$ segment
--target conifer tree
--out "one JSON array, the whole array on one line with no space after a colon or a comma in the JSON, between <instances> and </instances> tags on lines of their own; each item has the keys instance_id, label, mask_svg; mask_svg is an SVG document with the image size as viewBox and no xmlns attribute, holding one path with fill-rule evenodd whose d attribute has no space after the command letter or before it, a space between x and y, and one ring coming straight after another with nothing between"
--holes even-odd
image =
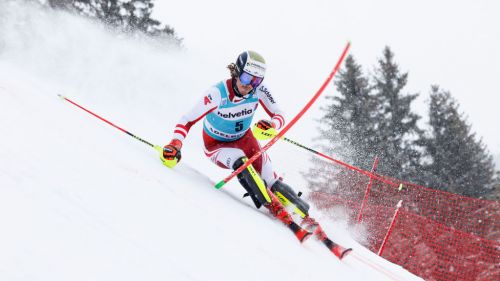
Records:
<instances>
[{"instance_id":1,"label":"conifer tree","mask_svg":"<svg viewBox=\"0 0 500 281\"><path fill-rule=\"evenodd\" d=\"M485 199L497 201L500 201L500 172L498 169L495 173L495 178L493 186L492 192L485 197Z\"/></svg>"},{"instance_id":2,"label":"conifer tree","mask_svg":"<svg viewBox=\"0 0 500 281\"><path fill-rule=\"evenodd\" d=\"M72 7L73 3L73 1L69 0L48 0L47 3L50 7L57 9L69 9Z\"/></svg>"},{"instance_id":3,"label":"conifer tree","mask_svg":"<svg viewBox=\"0 0 500 281\"><path fill-rule=\"evenodd\" d=\"M373 161L373 156L370 149L373 139L370 137L374 134L374 129L370 121L373 116L374 100L370 93L369 81L362 73L361 66L357 64L353 56L349 55L346 59L345 66L340 71L335 83L338 93L334 96L325 98L332 102L322 109L325 113L323 117L319 120L320 124L320 134L319 138L322 142L322 151L364 168L369 167ZM332 186L332 181L338 181L334 178L338 173L337 167L330 162L326 162L317 158L313 158L313 167L305 176L309 183L312 189L317 190L321 189L325 190Z\"/></svg>"},{"instance_id":4,"label":"conifer tree","mask_svg":"<svg viewBox=\"0 0 500 281\"><path fill-rule=\"evenodd\" d=\"M494 181L494 167L493 158L488 152L481 140L477 140L475 134L471 130L464 117L458 110L458 104L451 96L449 92L441 91L438 86L433 86L431 90L429 110L429 129L418 143L424 148L424 166L423 166L425 185L455 193L475 197L484 196L492 192Z\"/></svg>"},{"instance_id":5,"label":"conifer tree","mask_svg":"<svg viewBox=\"0 0 500 281\"><path fill-rule=\"evenodd\" d=\"M171 39L176 45L181 45L182 40L176 36L174 29L167 25L162 25L161 22L151 17L154 5L152 0L47 0L50 7L73 11L86 16L97 19L118 30L126 32L140 32L147 35L155 37L162 37Z\"/></svg>"},{"instance_id":6,"label":"conifer tree","mask_svg":"<svg viewBox=\"0 0 500 281\"><path fill-rule=\"evenodd\" d=\"M376 154L380 156L380 161L378 171L382 174L409 181L416 177L419 166L420 155L414 144L421 131L417 125L417 121L421 118L416 113L412 112L411 106L413 101L417 98L418 94L404 94L403 90L407 83L408 77L408 73L403 73L399 70L399 66L394 60L394 55L390 48L386 47L383 52L383 58L379 59L377 68L375 70L373 88L375 92L377 111L376 115L373 121L375 124L375 136L374 144L372 148Z\"/></svg>"}]
</instances>

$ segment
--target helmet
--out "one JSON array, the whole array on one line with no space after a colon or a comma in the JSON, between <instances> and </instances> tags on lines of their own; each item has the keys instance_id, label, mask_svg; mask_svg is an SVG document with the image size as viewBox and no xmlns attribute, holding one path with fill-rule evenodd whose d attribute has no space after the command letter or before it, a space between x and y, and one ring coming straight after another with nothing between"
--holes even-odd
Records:
<instances>
[{"instance_id":1,"label":"helmet","mask_svg":"<svg viewBox=\"0 0 500 281\"><path fill-rule=\"evenodd\" d=\"M261 55L256 52L252 51L245 51L239 55L236 61L236 70L240 76L244 71L251 75L261 78L264 78L266 67L265 60Z\"/></svg>"}]
</instances>

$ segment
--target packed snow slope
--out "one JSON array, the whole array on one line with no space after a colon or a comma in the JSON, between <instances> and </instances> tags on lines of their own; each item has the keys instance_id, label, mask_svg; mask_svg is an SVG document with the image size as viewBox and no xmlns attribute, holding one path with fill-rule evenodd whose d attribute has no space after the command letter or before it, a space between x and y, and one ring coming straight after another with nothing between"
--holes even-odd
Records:
<instances>
[{"instance_id":1,"label":"packed snow slope","mask_svg":"<svg viewBox=\"0 0 500 281\"><path fill-rule=\"evenodd\" d=\"M242 199L243 191L235 180L220 190L213 189L213 183L229 173L214 166L203 154L200 141L201 125L195 126L186 142L181 163L173 171L164 167L153 149L57 97L57 93L66 95L118 125L155 144L166 144L177 120L209 84L208 78L216 81L227 75L224 69L207 77L198 76L203 59L187 51L167 50L159 44L141 39L115 35L98 25L76 17L9 1L0 3L0 181L0 280L95 280L389 280L421 280L403 269L376 256L352 240L342 222L334 223L313 210L334 240L354 249L354 254L340 261L313 239L303 244L298 243L290 231L262 210L256 210L248 199ZM275 166L289 167L291 161L276 156ZM289 153L297 153L293 147L286 147Z\"/></svg>"}]
</instances>

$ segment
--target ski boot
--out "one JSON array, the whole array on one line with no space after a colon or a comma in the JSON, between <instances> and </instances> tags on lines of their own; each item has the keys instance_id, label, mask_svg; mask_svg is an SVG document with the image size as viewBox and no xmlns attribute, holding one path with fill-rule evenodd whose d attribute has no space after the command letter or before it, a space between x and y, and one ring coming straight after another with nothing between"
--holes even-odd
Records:
<instances>
[{"instance_id":1,"label":"ski boot","mask_svg":"<svg viewBox=\"0 0 500 281\"><path fill-rule=\"evenodd\" d=\"M300 242L304 241L312 234L305 230L296 223L295 223L290 215L283 206L279 199L267 188L264 182L251 164L238 175L238 179L240 183L245 189L251 198L257 208L259 208L263 205L269 210L272 215L284 223L295 235ZM248 160L245 156L237 160L233 165L233 169L237 169Z\"/></svg>"}]
</instances>

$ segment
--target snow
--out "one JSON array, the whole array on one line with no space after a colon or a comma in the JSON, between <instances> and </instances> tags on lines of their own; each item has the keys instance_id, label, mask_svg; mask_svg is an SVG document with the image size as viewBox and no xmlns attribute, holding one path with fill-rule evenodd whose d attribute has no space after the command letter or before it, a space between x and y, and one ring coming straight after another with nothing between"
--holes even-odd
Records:
<instances>
[{"instance_id":1,"label":"snow","mask_svg":"<svg viewBox=\"0 0 500 281\"><path fill-rule=\"evenodd\" d=\"M202 154L199 123L194 127L183 149L183 160L173 171L162 165L153 149L59 98L56 94L63 94L140 137L156 144L166 143L177 120L208 85L226 75L225 70L211 72L205 77L193 76L193 70L204 59L186 51L166 50L149 42L115 36L97 25L69 15L41 10L22 4L7 1L0 4L0 189L0 280L327 280L422 280L400 267L382 259L361 246L352 239L343 222L332 222L317 211L313 211L333 240L354 249L353 254L340 261L313 239L301 245L287 229L263 210L256 210L248 198L242 199L243 190L234 180L219 190L213 189L213 182L221 179L229 173L216 167ZM276 156L275 166L288 166L290 161L280 161ZM292 146L282 146L290 153L297 153Z\"/></svg>"}]
</instances>

